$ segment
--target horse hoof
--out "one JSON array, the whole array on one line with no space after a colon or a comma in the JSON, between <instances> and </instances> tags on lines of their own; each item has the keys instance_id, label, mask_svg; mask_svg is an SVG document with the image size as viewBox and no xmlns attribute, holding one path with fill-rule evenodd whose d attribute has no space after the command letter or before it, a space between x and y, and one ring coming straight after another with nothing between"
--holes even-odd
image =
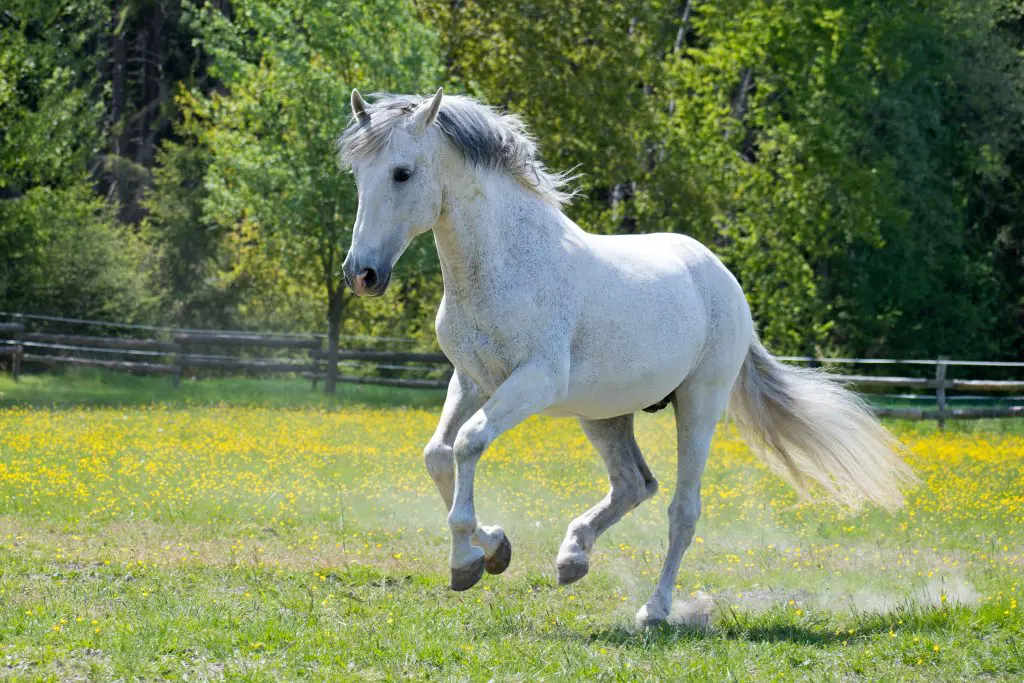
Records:
<instances>
[{"instance_id":1,"label":"horse hoof","mask_svg":"<svg viewBox=\"0 0 1024 683\"><path fill-rule=\"evenodd\" d=\"M668 614L648 604L643 606L636 615L636 626L641 629L656 627L666 622Z\"/></svg>"},{"instance_id":2,"label":"horse hoof","mask_svg":"<svg viewBox=\"0 0 1024 683\"><path fill-rule=\"evenodd\" d=\"M507 537L503 537L501 544L490 558L486 558L484 566L487 573L494 575L502 574L509 566L512 554L512 547L510 542Z\"/></svg>"},{"instance_id":3,"label":"horse hoof","mask_svg":"<svg viewBox=\"0 0 1024 683\"><path fill-rule=\"evenodd\" d=\"M557 581L558 585L567 585L576 582L585 576L589 570L589 563L586 557L572 557L562 561L557 564Z\"/></svg>"},{"instance_id":4,"label":"horse hoof","mask_svg":"<svg viewBox=\"0 0 1024 683\"><path fill-rule=\"evenodd\" d=\"M483 557L481 557L464 568L451 568L450 588L455 591L464 591L472 587L482 578L485 568L485 562Z\"/></svg>"}]
</instances>

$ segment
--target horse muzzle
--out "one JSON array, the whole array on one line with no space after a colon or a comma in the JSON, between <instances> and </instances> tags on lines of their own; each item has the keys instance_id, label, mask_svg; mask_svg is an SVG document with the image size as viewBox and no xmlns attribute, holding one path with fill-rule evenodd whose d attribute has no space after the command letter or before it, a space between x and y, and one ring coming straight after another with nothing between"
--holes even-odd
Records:
<instances>
[{"instance_id":1,"label":"horse muzzle","mask_svg":"<svg viewBox=\"0 0 1024 683\"><path fill-rule=\"evenodd\" d=\"M385 292L390 282L392 272L389 267L375 267L355 262L350 255L346 260L344 266L344 276L347 283L358 296L380 296Z\"/></svg>"}]
</instances>

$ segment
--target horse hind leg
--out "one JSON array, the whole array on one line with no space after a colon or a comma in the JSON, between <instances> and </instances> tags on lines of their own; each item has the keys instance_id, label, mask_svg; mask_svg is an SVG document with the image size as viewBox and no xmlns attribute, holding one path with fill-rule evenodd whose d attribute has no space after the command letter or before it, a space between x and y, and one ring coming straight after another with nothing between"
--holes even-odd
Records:
<instances>
[{"instance_id":1,"label":"horse hind leg","mask_svg":"<svg viewBox=\"0 0 1024 683\"><path fill-rule=\"evenodd\" d=\"M646 462L638 446L632 450L635 463L644 481L645 494L643 498L639 501L637 505L653 497L659 489L659 484Z\"/></svg>"},{"instance_id":2,"label":"horse hind leg","mask_svg":"<svg viewBox=\"0 0 1024 683\"><path fill-rule=\"evenodd\" d=\"M700 486L715 426L725 409L732 383L688 381L675 392L678 445L678 457L676 490L669 506L669 546L658 584L649 601L639 611L636 618L639 625L646 626L665 621L671 609L673 589L684 552L691 543L701 511Z\"/></svg>"},{"instance_id":3,"label":"horse hind leg","mask_svg":"<svg viewBox=\"0 0 1024 683\"><path fill-rule=\"evenodd\" d=\"M599 503L573 521L569 526L556 561L558 583L563 585L577 581L589 571L589 556L597 537L656 491L657 483L643 458L635 439L633 429L633 414L604 420L579 420L584 432L604 460L609 472L610 491Z\"/></svg>"}]
</instances>

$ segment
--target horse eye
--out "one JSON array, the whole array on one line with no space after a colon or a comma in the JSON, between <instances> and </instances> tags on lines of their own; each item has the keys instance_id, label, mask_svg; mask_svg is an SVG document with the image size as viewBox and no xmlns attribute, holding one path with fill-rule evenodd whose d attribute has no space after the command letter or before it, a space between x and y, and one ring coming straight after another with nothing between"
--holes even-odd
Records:
<instances>
[{"instance_id":1,"label":"horse eye","mask_svg":"<svg viewBox=\"0 0 1024 683\"><path fill-rule=\"evenodd\" d=\"M393 172L393 179L395 182L402 183L406 182L410 178L412 171L407 168L396 168Z\"/></svg>"}]
</instances>

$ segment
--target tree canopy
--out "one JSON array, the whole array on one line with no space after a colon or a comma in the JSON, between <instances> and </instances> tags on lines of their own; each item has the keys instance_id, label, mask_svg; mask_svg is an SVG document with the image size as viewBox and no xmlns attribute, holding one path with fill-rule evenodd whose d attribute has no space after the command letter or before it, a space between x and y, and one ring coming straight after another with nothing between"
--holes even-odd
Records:
<instances>
[{"instance_id":1,"label":"tree canopy","mask_svg":"<svg viewBox=\"0 0 1024 683\"><path fill-rule=\"evenodd\" d=\"M406 335L428 340L441 284L429 239L421 239L403 260L393 292L377 302L349 301L338 277L355 212L354 185L335 165L333 141L348 122L348 90L430 92L440 84L518 113L530 124L549 167L580 172L580 196L567 211L586 229L601 233L686 232L711 245L743 282L764 338L775 352L1024 358L1024 71L1024 4L1017 0L856 1L852 0L460 0L232 0L91 0L79 3L11 1L0 19L0 308L181 324Z\"/></svg>"}]
</instances>

